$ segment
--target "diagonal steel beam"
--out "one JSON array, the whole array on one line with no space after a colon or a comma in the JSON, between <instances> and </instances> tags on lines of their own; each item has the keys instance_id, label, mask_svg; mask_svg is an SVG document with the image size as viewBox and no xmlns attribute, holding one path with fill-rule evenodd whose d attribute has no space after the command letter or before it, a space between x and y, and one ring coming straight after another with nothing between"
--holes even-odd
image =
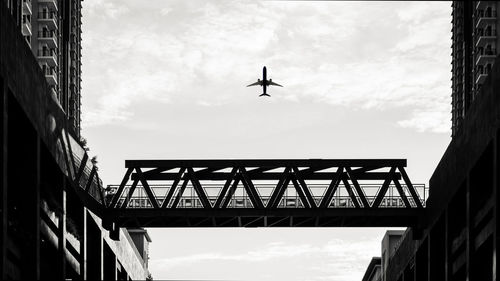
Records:
<instances>
[{"instance_id":1,"label":"diagonal steel beam","mask_svg":"<svg viewBox=\"0 0 500 281\"><path fill-rule=\"evenodd\" d=\"M193 187L198 195L199 198L202 203L203 207L208 209L212 208L211 204L206 195L205 191L196 177L196 176L193 169L194 168L188 167L188 175L192 183Z\"/></svg>"},{"instance_id":2,"label":"diagonal steel beam","mask_svg":"<svg viewBox=\"0 0 500 281\"><path fill-rule=\"evenodd\" d=\"M221 223L219 223L220 228L221 227L228 224L229 223L235 220L237 218L235 217L230 217L230 218Z\"/></svg>"},{"instance_id":3,"label":"diagonal steel beam","mask_svg":"<svg viewBox=\"0 0 500 281\"><path fill-rule=\"evenodd\" d=\"M339 167L336 172L335 175L326 191L320 204L320 208L328 208L329 205L340 183L342 177L343 171L343 167Z\"/></svg>"},{"instance_id":4,"label":"diagonal steel beam","mask_svg":"<svg viewBox=\"0 0 500 281\"><path fill-rule=\"evenodd\" d=\"M196 223L191 225L192 227L196 227L204 223L205 222L213 219L213 217L207 217L202 219Z\"/></svg>"},{"instance_id":5,"label":"diagonal steel beam","mask_svg":"<svg viewBox=\"0 0 500 281\"><path fill-rule=\"evenodd\" d=\"M401 174L403 179L405 182L408 189L418 208L423 208L423 206L420 200L420 198L415 190L415 189L410 180L403 166L398 166L398 168Z\"/></svg>"},{"instance_id":6,"label":"diagonal steel beam","mask_svg":"<svg viewBox=\"0 0 500 281\"><path fill-rule=\"evenodd\" d=\"M316 220L317 217L309 217L307 218L306 218L300 222L294 224L296 225L293 226L297 227L306 223L312 220Z\"/></svg>"},{"instance_id":7,"label":"diagonal steel beam","mask_svg":"<svg viewBox=\"0 0 500 281\"><path fill-rule=\"evenodd\" d=\"M257 168L247 171L250 175L258 174L271 170L278 168L280 167L278 166L273 166L271 167L267 166L265 167L261 167Z\"/></svg>"},{"instance_id":8,"label":"diagonal steel beam","mask_svg":"<svg viewBox=\"0 0 500 281\"><path fill-rule=\"evenodd\" d=\"M363 174L370 171L380 169L386 167L384 166L369 166L367 167L363 167L355 169L351 169L354 174Z\"/></svg>"},{"instance_id":9,"label":"diagonal steel beam","mask_svg":"<svg viewBox=\"0 0 500 281\"><path fill-rule=\"evenodd\" d=\"M95 174L96 177L97 185L99 189L99 193L101 197L104 207L106 207L105 192L105 191L102 185L101 186L101 181L99 177L98 173Z\"/></svg>"},{"instance_id":10,"label":"diagonal steel beam","mask_svg":"<svg viewBox=\"0 0 500 281\"><path fill-rule=\"evenodd\" d=\"M288 176L283 183L281 187L281 188L277 194L276 199L271 207L272 208L277 208L279 204L282 199L285 192L289 185L291 179L289 173Z\"/></svg>"},{"instance_id":11,"label":"diagonal steel beam","mask_svg":"<svg viewBox=\"0 0 500 281\"><path fill-rule=\"evenodd\" d=\"M246 173L246 169L244 167L240 167L240 172L242 179L243 185L254 207L255 208L262 209L265 207L264 206L260 197L252 182Z\"/></svg>"},{"instance_id":12,"label":"diagonal steel beam","mask_svg":"<svg viewBox=\"0 0 500 281\"><path fill-rule=\"evenodd\" d=\"M180 200L187 185L189 180L187 179L189 178L185 178L183 183L179 190L179 191L171 206L172 209L176 208Z\"/></svg>"},{"instance_id":13,"label":"diagonal steel beam","mask_svg":"<svg viewBox=\"0 0 500 281\"><path fill-rule=\"evenodd\" d=\"M405 205L407 208L411 208L411 205L404 191L404 190L398 180L393 180L393 181L400 196L405 204Z\"/></svg>"},{"instance_id":14,"label":"diagonal steel beam","mask_svg":"<svg viewBox=\"0 0 500 281\"><path fill-rule=\"evenodd\" d=\"M133 168L128 168L126 173L123 178L121 183L118 189L113 196L110 204L109 205L110 209L111 208L115 207L116 203L117 203L120 196L123 191L125 186L128 181L133 170Z\"/></svg>"},{"instance_id":15,"label":"diagonal steel beam","mask_svg":"<svg viewBox=\"0 0 500 281\"><path fill-rule=\"evenodd\" d=\"M204 168L204 169L193 172L195 173L197 178L201 178L205 175L207 175L219 170L224 169L229 167L220 168L222 167L207 167L209 168Z\"/></svg>"},{"instance_id":16,"label":"diagonal steel beam","mask_svg":"<svg viewBox=\"0 0 500 281\"><path fill-rule=\"evenodd\" d=\"M124 201L120 207L121 208L127 208L129 202L137 185L138 181L139 180L134 180L132 186L130 187L126 197Z\"/></svg>"},{"instance_id":17,"label":"diagonal steel beam","mask_svg":"<svg viewBox=\"0 0 500 281\"><path fill-rule=\"evenodd\" d=\"M288 185L290 178L289 179L290 168L286 167L281 177L271 195L266 207L269 208L275 208L279 203L284 191Z\"/></svg>"},{"instance_id":18,"label":"diagonal steel beam","mask_svg":"<svg viewBox=\"0 0 500 281\"><path fill-rule=\"evenodd\" d=\"M230 174L231 175L226 181L218 196L216 201L214 205L214 208L220 208L221 205L226 194L228 190L231 185L231 182L235 179L236 171L237 173L237 168L235 167L234 166Z\"/></svg>"},{"instance_id":19,"label":"diagonal steel beam","mask_svg":"<svg viewBox=\"0 0 500 281\"><path fill-rule=\"evenodd\" d=\"M309 174L317 172L323 170L328 169L333 167L310 167L299 171L300 173Z\"/></svg>"},{"instance_id":20,"label":"diagonal steel beam","mask_svg":"<svg viewBox=\"0 0 500 281\"><path fill-rule=\"evenodd\" d=\"M277 220L272 223L268 224L268 227L271 227L276 225L284 221L289 220L289 217L287 216L284 217Z\"/></svg>"},{"instance_id":21,"label":"diagonal steel beam","mask_svg":"<svg viewBox=\"0 0 500 281\"><path fill-rule=\"evenodd\" d=\"M172 184L172 185L167 194L162 204L161 208L166 208L168 205L175 192L176 189L185 171L185 168L181 168L178 173L176 178Z\"/></svg>"},{"instance_id":22,"label":"diagonal steel beam","mask_svg":"<svg viewBox=\"0 0 500 281\"><path fill-rule=\"evenodd\" d=\"M322 223L317 226L322 227L328 226L332 223L336 221L342 220L341 219L340 217L334 217L327 220L328 221L323 221Z\"/></svg>"},{"instance_id":23,"label":"diagonal steel beam","mask_svg":"<svg viewBox=\"0 0 500 281\"><path fill-rule=\"evenodd\" d=\"M303 192L307 199L311 208L317 208L316 203L313 196L306 183L300 176L298 168L294 167L293 169L295 177L299 184L299 187L301 187Z\"/></svg>"},{"instance_id":24,"label":"diagonal steel beam","mask_svg":"<svg viewBox=\"0 0 500 281\"><path fill-rule=\"evenodd\" d=\"M58 138L60 140L62 148L64 159L65 160L64 162L66 170L70 179L73 179L73 174L71 168L71 166L73 166L69 157L68 152L66 148L67 144L63 137L62 136ZM72 182L77 186L75 187L79 187L79 183L75 181Z\"/></svg>"},{"instance_id":25,"label":"diagonal steel beam","mask_svg":"<svg viewBox=\"0 0 500 281\"><path fill-rule=\"evenodd\" d=\"M357 198L354 193L347 179L342 179L342 183L343 182L346 189L352 201L356 208L361 208L361 207L358 201L357 202Z\"/></svg>"},{"instance_id":26,"label":"diagonal steel beam","mask_svg":"<svg viewBox=\"0 0 500 281\"><path fill-rule=\"evenodd\" d=\"M76 164L75 160L71 146L71 143L68 131L66 130L64 130L64 135L65 139L66 147L68 151L69 156L68 160L71 164L71 168L70 170L72 171L71 174L76 176L77 171L76 170ZM76 179L75 180L76 182Z\"/></svg>"},{"instance_id":27,"label":"diagonal steel beam","mask_svg":"<svg viewBox=\"0 0 500 281\"><path fill-rule=\"evenodd\" d=\"M240 175L236 173L234 181L230 189L229 189L226 197L222 204L221 208L226 208L228 205L232 197L233 196L236 189L240 180Z\"/></svg>"},{"instance_id":28,"label":"diagonal steel beam","mask_svg":"<svg viewBox=\"0 0 500 281\"><path fill-rule=\"evenodd\" d=\"M311 208L311 206L302 189L295 176L296 175L291 175L291 180L305 208Z\"/></svg>"},{"instance_id":29,"label":"diagonal steel beam","mask_svg":"<svg viewBox=\"0 0 500 281\"><path fill-rule=\"evenodd\" d=\"M85 153L80 163L80 166L75 177L75 181L77 184L80 180L81 176L82 175L86 165L88 158L88 157L87 153Z\"/></svg>"},{"instance_id":30,"label":"diagonal steel beam","mask_svg":"<svg viewBox=\"0 0 500 281\"><path fill-rule=\"evenodd\" d=\"M92 184L93 179L96 173L96 168L94 165L89 176L85 189L86 192L89 192L90 188L90 187Z\"/></svg>"},{"instance_id":31,"label":"diagonal steel beam","mask_svg":"<svg viewBox=\"0 0 500 281\"><path fill-rule=\"evenodd\" d=\"M158 167L160 168L155 168L150 170L144 171L142 171L143 177L146 180L148 180L150 176L151 176L163 173L163 172L168 171L173 169L175 168L168 168ZM140 166L139 168L141 168Z\"/></svg>"},{"instance_id":32,"label":"diagonal steel beam","mask_svg":"<svg viewBox=\"0 0 500 281\"><path fill-rule=\"evenodd\" d=\"M260 220L266 218L264 217L258 217L242 225L242 227L247 227L254 223L259 221Z\"/></svg>"},{"instance_id":33,"label":"diagonal steel beam","mask_svg":"<svg viewBox=\"0 0 500 281\"><path fill-rule=\"evenodd\" d=\"M159 208L159 206L155 196L148 183L144 178L141 170L138 166L136 169L136 172L146 193L154 209L155 208Z\"/></svg>"},{"instance_id":34,"label":"diagonal steel beam","mask_svg":"<svg viewBox=\"0 0 500 281\"><path fill-rule=\"evenodd\" d=\"M351 169L349 168L351 167L345 167L346 171L349 176L350 179L355 188L356 191L362 203L365 208L370 208L370 205L366 198L364 193L357 180L356 179L355 175Z\"/></svg>"},{"instance_id":35,"label":"diagonal steel beam","mask_svg":"<svg viewBox=\"0 0 500 281\"><path fill-rule=\"evenodd\" d=\"M376 198L373 204L372 203L372 208L378 208L387 191L389 187L389 185L393 178L392 175L395 172L396 168L397 167L391 167L389 174L387 178L384 182L378 193Z\"/></svg>"}]
</instances>

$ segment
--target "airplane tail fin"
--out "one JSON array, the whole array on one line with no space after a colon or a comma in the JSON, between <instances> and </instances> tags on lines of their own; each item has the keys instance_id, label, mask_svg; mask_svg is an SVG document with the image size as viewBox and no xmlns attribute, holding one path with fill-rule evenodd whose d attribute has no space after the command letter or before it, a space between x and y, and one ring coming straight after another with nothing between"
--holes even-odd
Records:
<instances>
[{"instance_id":1,"label":"airplane tail fin","mask_svg":"<svg viewBox=\"0 0 500 281\"><path fill-rule=\"evenodd\" d=\"M268 94L264 93L260 95L259 96L259 97L263 96L267 96L270 97L270 95Z\"/></svg>"}]
</instances>

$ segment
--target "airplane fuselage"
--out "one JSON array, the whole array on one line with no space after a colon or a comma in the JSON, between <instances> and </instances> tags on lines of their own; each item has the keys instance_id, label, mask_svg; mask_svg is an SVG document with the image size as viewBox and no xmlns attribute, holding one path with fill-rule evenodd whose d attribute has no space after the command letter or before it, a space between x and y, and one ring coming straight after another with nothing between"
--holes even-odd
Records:
<instances>
[{"instance_id":1,"label":"airplane fuselage","mask_svg":"<svg viewBox=\"0 0 500 281\"><path fill-rule=\"evenodd\" d=\"M267 70L265 66L263 68L263 84L262 82L263 88L263 95L266 95L266 89L268 84L267 77Z\"/></svg>"}]
</instances>

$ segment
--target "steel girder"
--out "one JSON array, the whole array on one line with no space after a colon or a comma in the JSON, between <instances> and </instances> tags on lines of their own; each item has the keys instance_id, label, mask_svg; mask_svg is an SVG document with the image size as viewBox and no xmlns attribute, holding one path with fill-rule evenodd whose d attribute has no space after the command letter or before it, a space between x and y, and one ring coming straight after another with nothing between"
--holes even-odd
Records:
<instances>
[{"instance_id":1,"label":"steel girder","mask_svg":"<svg viewBox=\"0 0 500 281\"><path fill-rule=\"evenodd\" d=\"M300 160L294 159L259 160L126 160L127 170L121 184L107 186L105 216L121 225L162 226L284 226L312 226L357 225L361 214L364 218L362 222L374 216L371 226L402 226L411 224L416 216L424 206L425 186L412 184L404 168L406 164L406 159L312 159Z\"/></svg>"}]
</instances>

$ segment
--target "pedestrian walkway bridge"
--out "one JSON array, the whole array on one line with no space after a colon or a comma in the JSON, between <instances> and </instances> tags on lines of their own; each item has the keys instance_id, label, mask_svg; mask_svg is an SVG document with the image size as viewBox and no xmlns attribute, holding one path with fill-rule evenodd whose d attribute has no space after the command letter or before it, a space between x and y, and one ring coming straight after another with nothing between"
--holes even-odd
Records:
<instances>
[{"instance_id":1,"label":"pedestrian walkway bridge","mask_svg":"<svg viewBox=\"0 0 500 281\"><path fill-rule=\"evenodd\" d=\"M168 227L309 227L334 226L416 226L423 211L427 194L426 186L419 184L412 184L405 170L406 159L300 159L262 160L252 159L248 160L126 160L125 165L127 170L120 185L108 185L104 194L104 218L117 226Z\"/></svg>"}]
</instances>

